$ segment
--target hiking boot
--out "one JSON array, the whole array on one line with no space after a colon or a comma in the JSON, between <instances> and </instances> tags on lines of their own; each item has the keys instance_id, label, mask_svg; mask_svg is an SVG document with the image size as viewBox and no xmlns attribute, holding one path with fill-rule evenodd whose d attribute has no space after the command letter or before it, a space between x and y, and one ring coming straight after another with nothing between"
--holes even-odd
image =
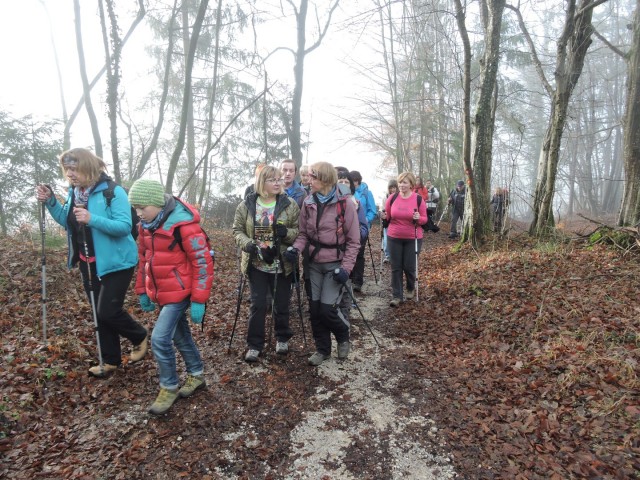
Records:
<instances>
[{"instance_id":1,"label":"hiking boot","mask_svg":"<svg viewBox=\"0 0 640 480\"><path fill-rule=\"evenodd\" d=\"M288 354L289 350L289 346L287 341L284 342L278 341L276 345L276 350L275 348L276 353L280 355L284 355Z\"/></svg>"},{"instance_id":2,"label":"hiking boot","mask_svg":"<svg viewBox=\"0 0 640 480\"><path fill-rule=\"evenodd\" d=\"M179 398L178 389L171 389L160 388L160 391L156 399L149 409L148 412L154 415L160 415L166 413L175 402Z\"/></svg>"},{"instance_id":3,"label":"hiking boot","mask_svg":"<svg viewBox=\"0 0 640 480\"><path fill-rule=\"evenodd\" d=\"M440 231L440 227L436 226L432 227L431 231L434 233L438 233Z\"/></svg>"},{"instance_id":4,"label":"hiking boot","mask_svg":"<svg viewBox=\"0 0 640 480\"><path fill-rule=\"evenodd\" d=\"M448 236L448 238L453 239L457 238L458 236L458 235L454 233L450 233Z\"/></svg>"},{"instance_id":5,"label":"hiking boot","mask_svg":"<svg viewBox=\"0 0 640 480\"><path fill-rule=\"evenodd\" d=\"M184 398L189 397L194 394L197 390L202 389L206 387L206 381L202 375L194 376L189 374L184 384L178 392L179 397Z\"/></svg>"},{"instance_id":6,"label":"hiking boot","mask_svg":"<svg viewBox=\"0 0 640 480\"><path fill-rule=\"evenodd\" d=\"M389 305L392 307L397 307L401 303L401 299L395 298L394 298L390 301Z\"/></svg>"},{"instance_id":7,"label":"hiking boot","mask_svg":"<svg viewBox=\"0 0 640 480\"><path fill-rule=\"evenodd\" d=\"M141 361L145 356L148 350L148 336L146 336L143 341L139 344L132 347L132 351L129 358L130 363L135 363Z\"/></svg>"},{"instance_id":8,"label":"hiking boot","mask_svg":"<svg viewBox=\"0 0 640 480\"><path fill-rule=\"evenodd\" d=\"M360 284L353 284L352 287L353 291L356 292L361 292L362 290L362 285Z\"/></svg>"},{"instance_id":9,"label":"hiking boot","mask_svg":"<svg viewBox=\"0 0 640 480\"><path fill-rule=\"evenodd\" d=\"M109 364L103 364L103 366L98 365L90 368L88 371L89 375L94 377L101 378L105 378L111 375L117 370L118 366Z\"/></svg>"},{"instance_id":10,"label":"hiking boot","mask_svg":"<svg viewBox=\"0 0 640 480\"><path fill-rule=\"evenodd\" d=\"M323 362L330 357L330 355L326 355L319 352L315 352L308 360L308 364L314 366L318 366Z\"/></svg>"},{"instance_id":11,"label":"hiking boot","mask_svg":"<svg viewBox=\"0 0 640 480\"><path fill-rule=\"evenodd\" d=\"M347 359L348 356L350 352L350 342L348 341L344 341L346 342L339 343L337 347L338 359L342 360Z\"/></svg>"},{"instance_id":12,"label":"hiking boot","mask_svg":"<svg viewBox=\"0 0 640 480\"><path fill-rule=\"evenodd\" d=\"M414 298L415 296L415 290L407 290L406 295L405 293L405 298L406 300L410 300Z\"/></svg>"},{"instance_id":13,"label":"hiking boot","mask_svg":"<svg viewBox=\"0 0 640 480\"><path fill-rule=\"evenodd\" d=\"M253 349L249 349L246 354L244 359L246 362L253 363L257 362L260 352L257 350Z\"/></svg>"}]
</instances>

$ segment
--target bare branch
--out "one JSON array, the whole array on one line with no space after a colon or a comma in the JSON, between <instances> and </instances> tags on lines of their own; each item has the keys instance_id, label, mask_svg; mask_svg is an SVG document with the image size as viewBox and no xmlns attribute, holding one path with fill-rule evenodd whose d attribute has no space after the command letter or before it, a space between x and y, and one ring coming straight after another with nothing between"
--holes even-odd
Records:
<instances>
[{"instance_id":1,"label":"bare branch","mask_svg":"<svg viewBox=\"0 0 640 480\"><path fill-rule=\"evenodd\" d=\"M542 68L542 64L539 58L531 37L525 24L521 13L518 7L515 7L506 3L505 7L515 12L521 30L530 49L534 66L546 91L549 96L553 96L554 90L547 79Z\"/></svg>"}]
</instances>

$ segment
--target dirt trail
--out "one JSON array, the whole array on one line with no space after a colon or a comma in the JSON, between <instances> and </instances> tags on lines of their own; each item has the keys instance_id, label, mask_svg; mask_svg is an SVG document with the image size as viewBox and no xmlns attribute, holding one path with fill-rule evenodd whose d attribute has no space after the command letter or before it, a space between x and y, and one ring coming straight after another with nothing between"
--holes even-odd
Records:
<instances>
[{"instance_id":1,"label":"dirt trail","mask_svg":"<svg viewBox=\"0 0 640 480\"><path fill-rule=\"evenodd\" d=\"M443 479L456 477L449 458L439 453L438 427L431 418L410 411L417 399L403 391L399 378L383 365L386 357L402 354L403 348L384 336L374 325L388 320L381 317L388 309L388 285L389 266L377 286L373 280L365 284L362 295L358 295L356 299L366 319L373 328L380 347L378 347L356 308L352 308L351 319L354 340L348 361L338 361L335 353L318 368L318 374L327 381L320 384L307 404L320 406L317 410L304 412L300 421L290 432L291 449L288 455L286 479L356 479L366 472L366 477L397 479ZM254 375L265 375L262 368L252 369ZM242 435L246 432L229 433L228 439Z\"/></svg>"}]
</instances>

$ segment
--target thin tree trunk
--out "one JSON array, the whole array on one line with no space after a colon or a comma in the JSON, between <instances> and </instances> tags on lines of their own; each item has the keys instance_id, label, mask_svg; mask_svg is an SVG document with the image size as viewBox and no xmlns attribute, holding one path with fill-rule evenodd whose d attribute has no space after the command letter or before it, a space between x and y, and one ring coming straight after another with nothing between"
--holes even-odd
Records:
<instances>
[{"instance_id":1,"label":"thin tree trunk","mask_svg":"<svg viewBox=\"0 0 640 480\"><path fill-rule=\"evenodd\" d=\"M633 25L633 40L631 49L628 58L627 93L624 122L624 152L625 174L625 187L623 197L623 201L618 223L622 225L636 225L640 220L640 0L636 0L636 7Z\"/></svg>"},{"instance_id":2,"label":"thin tree trunk","mask_svg":"<svg viewBox=\"0 0 640 480\"><path fill-rule=\"evenodd\" d=\"M90 88L86 71L86 66L85 59L82 36L80 4L79 0L74 0L75 27L76 43L78 54L79 66L83 89L85 107L87 111L94 140L95 152L98 157L103 157L101 136L99 130L97 118L93 109L90 94Z\"/></svg>"},{"instance_id":3,"label":"thin tree trunk","mask_svg":"<svg viewBox=\"0 0 640 480\"><path fill-rule=\"evenodd\" d=\"M185 64L185 80L183 97L183 101L180 124L176 146L172 155L168 169L165 190L168 193L172 193L175 174L178 162L184 148L186 131L188 116L189 100L187 97L191 91L193 63L194 63L195 52L209 0L202 0L194 23L190 46Z\"/></svg>"},{"instance_id":4,"label":"thin tree trunk","mask_svg":"<svg viewBox=\"0 0 640 480\"><path fill-rule=\"evenodd\" d=\"M539 161L533 208L533 220L529 229L530 234L537 236L544 235L554 228L553 201L559 161L559 155L564 128L567 120L567 111L572 93L582 72L587 51L592 41L591 36L593 30L591 22L594 7L607 0L581 0L579 7L576 0L570 0L566 16L564 30L558 42L555 75L556 84L552 94L551 114L545 135Z\"/></svg>"}]
</instances>

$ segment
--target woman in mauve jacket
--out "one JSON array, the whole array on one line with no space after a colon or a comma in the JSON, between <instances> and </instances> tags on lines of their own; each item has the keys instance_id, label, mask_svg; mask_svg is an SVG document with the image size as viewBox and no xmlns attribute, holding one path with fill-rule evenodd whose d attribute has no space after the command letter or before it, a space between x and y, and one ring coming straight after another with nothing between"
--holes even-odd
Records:
<instances>
[{"instance_id":1,"label":"woman in mauve jacket","mask_svg":"<svg viewBox=\"0 0 640 480\"><path fill-rule=\"evenodd\" d=\"M350 349L349 324L340 311L339 306L351 272L354 267L360 244L360 229L356 206L348 196L342 196L337 189L337 172L329 162L319 162L310 166L309 173L311 180L311 194L305 199L300 214L299 233L291 249L284 253L289 261L297 261L297 253L309 247L309 264L312 293L310 316L316 351L308 360L309 365L318 366L331 355L331 333L336 337L338 359L347 359Z\"/></svg>"}]
</instances>

